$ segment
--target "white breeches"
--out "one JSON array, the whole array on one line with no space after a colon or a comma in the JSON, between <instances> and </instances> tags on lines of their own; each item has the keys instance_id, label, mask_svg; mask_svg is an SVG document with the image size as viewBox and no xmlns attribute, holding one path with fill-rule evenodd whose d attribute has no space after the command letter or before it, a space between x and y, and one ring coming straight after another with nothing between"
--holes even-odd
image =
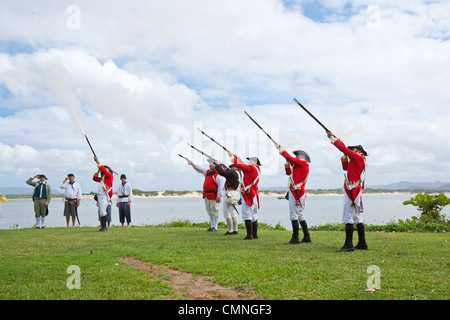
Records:
<instances>
[{"instance_id":1,"label":"white breeches","mask_svg":"<svg viewBox=\"0 0 450 320\"><path fill-rule=\"evenodd\" d=\"M257 196L255 195L253 199L252 206L247 205L247 204L242 196L241 195L242 209L242 218L245 222L245 220L250 220L253 222L257 221L258 217L258 205Z\"/></svg>"},{"instance_id":2,"label":"white breeches","mask_svg":"<svg viewBox=\"0 0 450 320\"><path fill-rule=\"evenodd\" d=\"M296 220L301 221L305 220L303 214L303 212L305 208L305 204L306 194L305 194L301 197L299 202L300 204L301 205L297 205L293 194L291 190L289 190L289 214L291 222Z\"/></svg>"},{"instance_id":3,"label":"white breeches","mask_svg":"<svg viewBox=\"0 0 450 320\"><path fill-rule=\"evenodd\" d=\"M233 206L230 202L235 202L231 200L233 199L229 199L229 197L227 193L226 192L224 196L223 207L223 213L225 220L233 218L237 218L237 212L236 210L238 206L238 204L234 204L234 207ZM241 195L239 194L238 194L239 196Z\"/></svg>"},{"instance_id":4,"label":"white breeches","mask_svg":"<svg viewBox=\"0 0 450 320\"><path fill-rule=\"evenodd\" d=\"M363 222L362 212L363 210L361 193L357 198L356 205L353 205L351 200L344 192L343 207L343 216L344 224L358 224Z\"/></svg>"},{"instance_id":5,"label":"white breeches","mask_svg":"<svg viewBox=\"0 0 450 320\"><path fill-rule=\"evenodd\" d=\"M97 195L98 207L100 216L102 217L107 215L107 207L110 201L109 200L109 196L104 192L98 192Z\"/></svg>"}]
</instances>

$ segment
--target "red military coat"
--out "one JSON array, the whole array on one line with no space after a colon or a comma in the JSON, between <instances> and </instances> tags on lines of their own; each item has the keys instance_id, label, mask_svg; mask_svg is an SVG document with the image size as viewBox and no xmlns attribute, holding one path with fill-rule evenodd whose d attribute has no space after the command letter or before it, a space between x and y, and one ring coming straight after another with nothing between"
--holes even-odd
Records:
<instances>
[{"instance_id":1,"label":"red military coat","mask_svg":"<svg viewBox=\"0 0 450 320\"><path fill-rule=\"evenodd\" d=\"M112 198L113 194L112 188L113 180L113 174L107 169L102 165L97 166L103 174L103 177L99 177L98 175L94 175L93 180L102 184L102 189L106 192L108 193L110 199Z\"/></svg>"},{"instance_id":2,"label":"red military coat","mask_svg":"<svg viewBox=\"0 0 450 320\"><path fill-rule=\"evenodd\" d=\"M296 158L289 155L289 153L284 150L280 154L290 163L285 166L286 175L293 177L289 179L289 188L294 196L295 200L297 201L306 194L305 187L306 181L308 177L309 171L309 165L307 161ZM294 190L294 185L297 186L297 190Z\"/></svg>"},{"instance_id":3,"label":"red military coat","mask_svg":"<svg viewBox=\"0 0 450 320\"><path fill-rule=\"evenodd\" d=\"M336 139L333 143L340 151L344 153L346 157L342 158L342 162L343 170L347 172L347 177L344 189L348 197L354 202L358 205L358 200L362 192L363 188L363 176L365 171L366 165L366 161L364 156L362 153L349 150L342 142Z\"/></svg>"},{"instance_id":4,"label":"red military coat","mask_svg":"<svg viewBox=\"0 0 450 320\"><path fill-rule=\"evenodd\" d=\"M249 165L242 164L238 162L238 160L234 157L233 162L236 167L241 169L244 175L241 184L241 193L243 198L247 205L252 206L253 204L253 200L256 194L258 204L259 209L259 204L258 187L259 179L261 172L259 166L255 164Z\"/></svg>"}]
</instances>

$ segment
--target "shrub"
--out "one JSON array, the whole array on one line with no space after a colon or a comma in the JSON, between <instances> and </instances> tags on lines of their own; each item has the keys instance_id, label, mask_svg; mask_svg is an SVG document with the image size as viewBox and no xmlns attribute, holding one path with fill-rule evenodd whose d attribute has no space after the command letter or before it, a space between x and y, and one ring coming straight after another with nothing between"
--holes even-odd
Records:
<instances>
[{"instance_id":1,"label":"shrub","mask_svg":"<svg viewBox=\"0 0 450 320\"><path fill-rule=\"evenodd\" d=\"M441 210L446 206L450 204L450 198L446 197L445 194L441 193L437 195L430 195L426 193L420 193L413 197L409 199L411 200L404 201L402 205L408 205L410 204L417 207L420 212L421 210L421 215L419 219L424 222L445 223L445 217L441 214Z\"/></svg>"}]
</instances>

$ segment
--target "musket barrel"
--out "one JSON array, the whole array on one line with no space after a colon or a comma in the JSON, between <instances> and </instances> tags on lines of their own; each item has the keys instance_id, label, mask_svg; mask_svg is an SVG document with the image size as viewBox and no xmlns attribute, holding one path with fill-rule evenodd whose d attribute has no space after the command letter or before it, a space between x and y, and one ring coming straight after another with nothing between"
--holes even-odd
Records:
<instances>
[{"instance_id":1,"label":"musket barrel","mask_svg":"<svg viewBox=\"0 0 450 320\"><path fill-rule=\"evenodd\" d=\"M329 132L328 128L326 127L305 107L295 98L293 100L306 112L326 131Z\"/></svg>"},{"instance_id":2,"label":"musket barrel","mask_svg":"<svg viewBox=\"0 0 450 320\"><path fill-rule=\"evenodd\" d=\"M222 148L223 148L224 151L228 152L233 153L233 154L238 160L242 162L242 160L237 155L230 151L225 147L218 142L207 134L202 130L197 127L197 128L201 133L207 137L212 141Z\"/></svg>"},{"instance_id":3,"label":"musket barrel","mask_svg":"<svg viewBox=\"0 0 450 320\"><path fill-rule=\"evenodd\" d=\"M192 145L188 143L187 143L189 146L198 152L207 157L215 161L217 161L216 159L205 153Z\"/></svg>"},{"instance_id":4,"label":"musket barrel","mask_svg":"<svg viewBox=\"0 0 450 320\"><path fill-rule=\"evenodd\" d=\"M88 138L86 134L85 133L85 137L88 144L94 156L96 157L96 155L92 147Z\"/></svg>"},{"instance_id":5,"label":"musket barrel","mask_svg":"<svg viewBox=\"0 0 450 320\"><path fill-rule=\"evenodd\" d=\"M274 144L278 144L262 127L245 111L243 112L249 117L251 121L255 123L255 125L259 127L267 136Z\"/></svg>"}]
</instances>

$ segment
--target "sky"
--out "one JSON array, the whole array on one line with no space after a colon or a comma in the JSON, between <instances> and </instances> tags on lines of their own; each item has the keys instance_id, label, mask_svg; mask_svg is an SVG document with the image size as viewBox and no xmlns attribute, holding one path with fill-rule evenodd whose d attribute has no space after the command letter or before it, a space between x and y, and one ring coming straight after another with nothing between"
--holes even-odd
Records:
<instances>
[{"instance_id":1,"label":"sky","mask_svg":"<svg viewBox=\"0 0 450 320\"><path fill-rule=\"evenodd\" d=\"M450 2L443 0L381 1L240 0L44 1L0 1L0 187L26 187L25 181L36 174L45 173L54 189L68 173L74 173L84 192L96 191L97 187L91 176L98 170L84 135L88 137L101 163L107 164L120 174L125 172L132 187L144 190L200 190L204 179L177 154L183 155L206 167L206 158L189 147L187 142L228 165L230 161L224 150L203 136L198 127L241 157L258 156L262 164L261 188L287 186L287 177L284 172L284 160L270 141L245 115L245 110L289 152L299 149L305 150L311 159L308 189L340 188L343 183L343 173L340 160L341 154L328 140L324 130L292 100L297 99L347 145L361 144L368 151L366 185L381 185L402 181L450 181L450 19ZM119 176L115 176L115 189L119 184Z\"/></svg>"}]
</instances>

